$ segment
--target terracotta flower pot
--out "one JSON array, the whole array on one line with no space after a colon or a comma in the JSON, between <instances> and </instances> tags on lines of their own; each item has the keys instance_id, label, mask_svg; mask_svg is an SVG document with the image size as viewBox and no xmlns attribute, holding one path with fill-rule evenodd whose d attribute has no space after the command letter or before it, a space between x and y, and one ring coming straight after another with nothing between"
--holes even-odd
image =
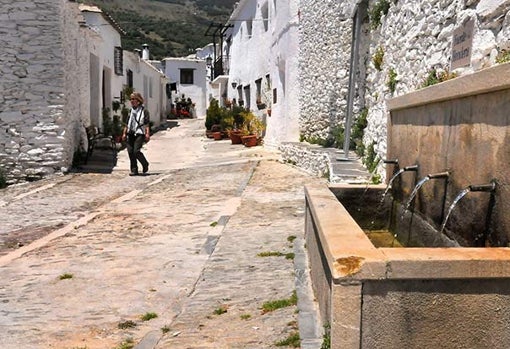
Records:
<instances>
[{"instance_id":1,"label":"terracotta flower pot","mask_svg":"<svg viewBox=\"0 0 510 349\"><path fill-rule=\"evenodd\" d=\"M231 140L232 144L242 144L242 138L241 140L242 133L238 131L231 131L229 134L229 136Z\"/></svg>"},{"instance_id":2,"label":"terracotta flower pot","mask_svg":"<svg viewBox=\"0 0 510 349\"><path fill-rule=\"evenodd\" d=\"M255 135L248 135L246 136L241 136L242 142L246 147L252 147L257 145L257 136Z\"/></svg>"},{"instance_id":3,"label":"terracotta flower pot","mask_svg":"<svg viewBox=\"0 0 510 349\"><path fill-rule=\"evenodd\" d=\"M213 132L212 135L215 141L216 140L222 140L223 136L221 132Z\"/></svg>"}]
</instances>

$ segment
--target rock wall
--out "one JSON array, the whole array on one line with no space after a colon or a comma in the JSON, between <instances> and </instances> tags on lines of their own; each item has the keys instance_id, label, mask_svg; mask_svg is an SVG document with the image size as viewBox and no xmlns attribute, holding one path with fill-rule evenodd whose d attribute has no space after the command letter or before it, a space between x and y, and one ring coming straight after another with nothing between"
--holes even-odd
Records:
<instances>
[{"instance_id":1,"label":"rock wall","mask_svg":"<svg viewBox=\"0 0 510 349\"><path fill-rule=\"evenodd\" d=\"M300 53L299 64L301 89L300 102L301 107L300 124L300 132L302 136L327 138L330 128L336 126L344 118L347 102L350 54L344 54L350 50L352 28L348 9L344 9L342 3L332 0L306 0L301 2L300 13Z\"/></svg>"},{"instance_id":2,"label":"rock wall","mask_svg":"<svg viewBox=\"0 0 510 349\"><path fill-rule=\"evenodd\" d=\"M381 17L380 25L376 26L370 23L368 16L364 19L359 52L361 65L357 73L357 87L354 109L354 115L363 107L368 108L368 126L365 131L364 144L368 145L375 141L375 150L380 158L386 158L387 134L386 127L388 115L386 104L387 99L415 91L421 87L431 69L446 70L450 67L453 31L469 19L474 19L473 43L470 66L456 69L455 74L464 75L496 64L496 56L510 47L510 20L509 16L510 0L400 0L388 2L390 6L387 15ZM301 100L300 133L306 136L312 135L325 138L333 126L344 123L346 111L353 22L351 18L356 1L339 2L333 1L303 0L301 8L300 48L301 78ZM384 53L381 70L374 68L373 57L379 47ZM396 72L396 89L392 92L388 86L390 71ZM368 12L382 2L378 0L368 2ZM381 165L379 172L384 176Z\"/></svg>"},{"instance_id":3,"label":"rock wall","mask_svg":"<svg viewBox=\"0 0 510 349\"><path fill-rule=\"evenodd\" d=\"M82 63L78 58L81 54L79 44L73 42L79 39L79 30L77 5L66 0L42 0L34 2L22 1L0 0L2 11L0 15L0 42L3 48L0 58L1 67L0 88L3 92L0 98L0 171L8 183L38 179L46 175L61 171L65 171L72 161L73 148L77 142L75 138L79 116L77 112L78 101L82 96L76 92L80 84L76 82L73 68Z\"/></svg>"}]
</instances>

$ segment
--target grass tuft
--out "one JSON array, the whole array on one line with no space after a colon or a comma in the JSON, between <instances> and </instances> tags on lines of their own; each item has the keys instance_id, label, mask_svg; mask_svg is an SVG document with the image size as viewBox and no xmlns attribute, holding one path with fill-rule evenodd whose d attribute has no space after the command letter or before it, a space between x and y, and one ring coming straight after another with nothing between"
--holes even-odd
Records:
<instances>
[{"instance_id":1,"label":"grass tuft","mask_svg":"<svg viewBox=\"0 0 510 349\"><path fill-rule=\"evenodd\" d=\"M299 348L300 346L300 340L299 333L297 332L292 332L286 339L279 341L275 343L275 346L281 347L286 346L294 347L295 348Z\"/></svg>"},{"instance_id":2,"label":"grass tuft","mask_svg":"<svg viewBox=\"0 0 510 349\"><path fill-rule=\"evenodd\" d=\"M265 313L271 312L276 310L279 309L295 305L297 304L297 294L294 290L290 298L272 301L265 302L262 306L262 312Z\"/></svg>"},{"instance_id":3,"label":"grass tuft","mask_svg":"<svg viewBox=\"0 0 510 349\"><path fill-rule=\"evenodd\" d=\"M65 273L59 276L60 281L61 280L69 279L73 278L73 274L67 273Z\"/></svg>"},{"instance_id":4,"label":"grass tuft","mask_svg":"<svg viewBox=\"0 0 510 349\"><path fill-rule=\"evenodd\" d=\"M147 313L141 316L141 320L144 321L148 321L152 319L156 318L159 316L156 313L152 312L147 312Z\"/></svg>"}]
</instances>

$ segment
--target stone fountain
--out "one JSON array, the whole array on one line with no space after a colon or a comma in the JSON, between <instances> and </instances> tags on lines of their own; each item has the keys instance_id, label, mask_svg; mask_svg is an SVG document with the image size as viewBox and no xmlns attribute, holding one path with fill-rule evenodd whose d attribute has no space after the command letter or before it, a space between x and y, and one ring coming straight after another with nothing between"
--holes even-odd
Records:
<instances>
[{"instance_id":1,"label":"stone fountain","mask_svg":"<svg viewBox=\"0 0 510 349\"><path fill-rule=\"evenodd\" d=\"M331 326L331 348L508 348L510 341L510 251L508 247L510 233L510 195L508 183L510 162L510 64L502 64L473 74L455 79L389 100L388 143L387 159L399 159L386 163L387 177L393 179L389 192L381 202L387 185L335 185L306 187L306 213L305 232L310 259L312 283L323 321ZM387 230L400 242L378 245L366 235L366 230ZM453 208L452 204L462 191L468 191ZM416 166L416 171L400 171L409 166ZM422 180L430 175L435 180Z\"/></svg>"}]
</instances>

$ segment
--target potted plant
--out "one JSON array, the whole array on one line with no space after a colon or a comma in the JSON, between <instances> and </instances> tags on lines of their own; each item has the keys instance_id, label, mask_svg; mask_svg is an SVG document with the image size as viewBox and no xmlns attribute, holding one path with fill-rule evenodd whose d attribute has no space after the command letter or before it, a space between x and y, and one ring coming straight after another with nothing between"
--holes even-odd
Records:
<instances>
[{"instance_id":1,"label":"potted plant","mask_svg":"<svg viewBox=\"0 0 510 349\"><path fill-rule=\"evenodd\" d=\"M219 104L218 100L217 100L213 98L210 102L208 109L207 107L205 123L206 131L206 135L208 138L212 138L212 126L215 125L219 125L221 120L223 111Z\"/></svg>"},{"instance_id":2,"label":"potted plant","mask_svg":"<svg viewBox=\"0 0 510 349\"><path fill-rule=\"evenodd\" d=\"M244 122L242 127L243 135L241 138L244 145L248 147L254 146L260 144L262 141L262 134L265 128L265 126L261 120L255 115L250 111L246 111L240 114L244 117L243 118Z\"/></svg>"},{"instance_id":3,"label":"potted plant","mask_svg":"<svg viewBox=\"0 0 510 349\"><path fill-rule=\"evenodd\" d=\"M112 136L113 136L116 143L121 143L123 127L121 120L121 116L117 115L119 114L115 114L113 115L112 126Z\"/></svg>"},{"instance_id":4,"label":"potted plant","mask_svg":"<svg viewBox=\"0 0 510 349\"><path fill-rule=\"evenodd\" d=\"M266 107L266 103L263 103L261 99L262 98L257 98L256 103L258 111L259 110L265 109Z\"/></svg>"}]
</instances>

